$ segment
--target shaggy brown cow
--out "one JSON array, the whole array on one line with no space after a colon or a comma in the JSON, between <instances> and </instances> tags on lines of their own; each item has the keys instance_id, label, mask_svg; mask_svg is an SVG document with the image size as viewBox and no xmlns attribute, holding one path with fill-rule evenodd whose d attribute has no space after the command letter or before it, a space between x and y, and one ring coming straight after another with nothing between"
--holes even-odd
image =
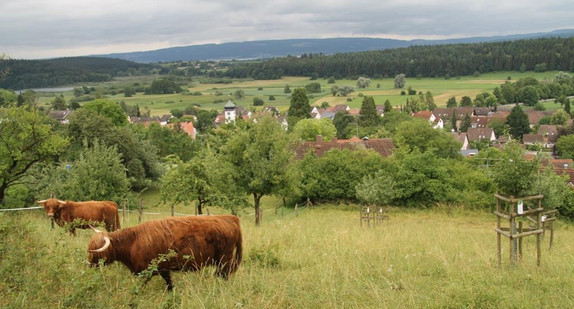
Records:
<instances>
[{"instance_id":1,"label":"shaggy brown cow","mask_svg":"<svg viewBox=\"0 0 574 309\"><path fill-rule=\"evenodd\" d=\"M99 261L103 258L105 264L109 264L117 260L121 262L131 270L136 275L147 269L150 264L157 263L158 271L150 274L155 275L159 273L165 281L169 290L173 288L169 270L181 270L196 271L211 265L217 268L216 275L226 279L236 271L242 259L242 235L238 217L230 215L200 216L176 217L146 222L139 225L114 232L107 233L98 231L92 238L88 246L88 261L92 267L99 265ZM160 254L166 259L158 263Z\"/></svg>"},{"instance_id":2,"label":"shaggy brown cow","mask_svg":"<svg viewBox=\"0 0 574 309\"><path fill-rule=\"evenodd\" d=\"M89 201L83 202L63 201L51 198L46 200L38 201L36 202L43 206L48 216L52 218L59 226L63 226L68 223L72 222L77 219L81 219L85 221L98 222L104 223L107 231L114 231L120 228L120 222L118 210L118 205L112 201ZM76 226L70 226L70 232L75 236L75 228L89 228L89 225Z\"/></svg>"}]
</instances>

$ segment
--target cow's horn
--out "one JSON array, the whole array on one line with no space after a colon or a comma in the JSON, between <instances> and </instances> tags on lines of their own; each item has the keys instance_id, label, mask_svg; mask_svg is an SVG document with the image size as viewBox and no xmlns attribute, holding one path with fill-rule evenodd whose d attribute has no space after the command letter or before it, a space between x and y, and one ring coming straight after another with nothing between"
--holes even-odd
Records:
<instances>
[{"instance_id":1,"label":"cow's horn","mask_svg":"<svg viewBox=\"0 0 574 309\"><path fill-rule=\"evenodd\" d=\"M64 201L58 200L59 204L66 204L66 202Z\"/></svg>"},{"instance_id":2,"label":"cow's horn","mask_svg":"<svg viewBox=\"0 0 574 309\"><path fill-rule=\"evenodd\" d=\"M87 225L96 233L100 233L102 232L91 225Z\"/></svg>"},{"instance_id":3,"label":"cow's horn","mask_svg":"<svg viewBox=\"0 0 574 309\"><path fill-rule=\"evenodd\" d=\"M111 241L109 237L105 236L104 237L105 244L101 248L93 250L87 250L90 252L94 252L94 253L98 252L102 252L106 250L111 244Z\"/></svg>"},{"instance_id":4,"label":"cow's horn","mask_svg":"<svg viewBox=\"0 0 574 309\"><path fill-rule=\"evenodd\" d=\"M40 201L36 201L36 203L41 204L42 204L46 202L46 200L42 200Z\"/></svg>"}]
</instances>

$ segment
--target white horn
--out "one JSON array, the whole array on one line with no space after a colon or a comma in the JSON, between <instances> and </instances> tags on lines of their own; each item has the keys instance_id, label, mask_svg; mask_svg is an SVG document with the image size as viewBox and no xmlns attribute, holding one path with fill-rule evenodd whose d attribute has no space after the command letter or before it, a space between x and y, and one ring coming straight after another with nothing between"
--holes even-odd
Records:
<instances>
[{"instance_id":1,"label":"white horn","mask_svg":"<svg viewBox=\"0 0 574 309\"><path fill-rule=\"evenodd\" d=\"M104 246L98 249L93 250L89 250L87 251L95 253L99 252L102 252L106 250L111 244L111 241L109 237L105 236L104 235L104 239L105 243Z\"/></svg>"},{"instance_id":2,"label":"white horn","mask_svg":"<svg viewBox=\"0 0 574 309\"><path fill-rule=\"evenodd\" d=\"M36 203L41 204L42 204L46 202L46 200L42 200L40 201L36 201Z\"/></svg>"},{"instance_id":3,"label":"white horn","mask_svg":"<svg viewBox=\"0 0 574 309\"><path fill-rule=\"evenodd\" d=\"M96 233L100 233L102 232L91 225L87 225Z\"/></svg>"}]
</instances>

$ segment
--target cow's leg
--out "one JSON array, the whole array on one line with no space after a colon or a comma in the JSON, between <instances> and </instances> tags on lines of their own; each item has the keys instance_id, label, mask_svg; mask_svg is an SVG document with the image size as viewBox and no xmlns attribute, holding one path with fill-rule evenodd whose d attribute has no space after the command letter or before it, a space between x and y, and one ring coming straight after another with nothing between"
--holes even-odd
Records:
<instances>
[{"instance_id":1,"label":"cow's leg","mask_svg":"<svg viewBox=\"0 0 574 309\"><path fill-rule=\"evenodd\" d=\"M165 281L167 285L167 288L170 292L173 288L173 284L171 280L170 273L169 269L160 269L158 272Z\"/></svg>"}]
</instances>

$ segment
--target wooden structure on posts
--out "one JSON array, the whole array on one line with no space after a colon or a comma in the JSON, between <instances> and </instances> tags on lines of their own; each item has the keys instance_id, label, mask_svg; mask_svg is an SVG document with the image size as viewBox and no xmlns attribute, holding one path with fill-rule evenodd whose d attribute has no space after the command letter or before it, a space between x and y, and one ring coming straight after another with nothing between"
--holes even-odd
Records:
<instances>
[{"instance_id":1,"label":"wooden structure on posts","mask_svg":"<svg viewBox=\"0 0 574 309\"><path fill-rule=\"evenodd\" d=\"M362 226L363 222L367 222L366 223L369 228L372 220L374 226L375 225L382 224L384 220L388 218L382 206L360 206L360 225Z\"/></svg>"},{"instance_id":2,"label":"wooden structure on posts","mask_svg":"<svg viewBox=\"0 0 574 309\"><path fill-rule=\"evenodd\" d=\"M522 238L527 236L536 235L537 261L539 267L541 263L541 238L544 231L542 220L542 216L544 212L542 204L543 195L530 196L517 198L512 196L508 197L496 194L497 202L497 209L494 213L497 217L497 224L496 228L497 236L497 246L498 264L501 265L501 236L506 236L509 240L509 256L511 265L517 262L518 258L522 258ZM524 201L536 201L536 208L524 209ZM530 224L525 229L523 226L523 218L527 218ZM507 227L502 225L503 219L509 223ZM503 206L508 204L508 207Z\"/></svg>"}]
</instances>

